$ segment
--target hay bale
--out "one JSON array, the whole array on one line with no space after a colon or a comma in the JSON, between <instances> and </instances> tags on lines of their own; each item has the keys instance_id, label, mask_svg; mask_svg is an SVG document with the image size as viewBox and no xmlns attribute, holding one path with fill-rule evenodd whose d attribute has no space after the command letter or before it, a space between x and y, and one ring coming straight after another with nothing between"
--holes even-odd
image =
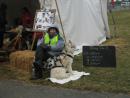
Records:
<instances>
[{"instance_id":1,"label":"hay bale","mask_svg":"<svg viewBox=\"0 0 130 98\"><path fill-rule=\"evenodd\" d=\"M9 52L8 51L0 50L0 62L5 62L9 60Z\"/></svg>"},{"instance_id":2,"label":"hay bale","mask_svg":"<svg viewBox=\"0 0 130 98\"><path fill-rule=\"evenodd\" d=\"M34 59L34 56L35 52L27 50L23 51L18 51L11 53L9 57L10 61L11 65L10 63L11 67L15 67L14 68L28 72L30 72L32 68L32 64Z\"/></svg>"}]
</instances>

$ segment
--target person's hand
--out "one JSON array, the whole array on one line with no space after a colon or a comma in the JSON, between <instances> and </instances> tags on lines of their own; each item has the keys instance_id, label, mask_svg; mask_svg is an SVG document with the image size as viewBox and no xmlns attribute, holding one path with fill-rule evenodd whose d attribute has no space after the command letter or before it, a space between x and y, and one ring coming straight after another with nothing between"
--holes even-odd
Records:
<instances>
[{"instance_id":1,"label":"person's hand","mask_svg":"<svg viewBox=\"0 0 130 98\"><path fill-rule=\"evenodd\" d=\"M49 51L51 50L51 46L45 44L41 44L41 47L46 50Z\"/></svg>"},{"instance_id":2,"label":"person's hand","mask_svg":"<svg viewBox=\"0 0 130 98\"><path fill-rule=\"evenodd\" d=\"M51 46L47 45L45 45L44 48L45 50L50 51L51 50Z\"/></svg>"}]
</instances>

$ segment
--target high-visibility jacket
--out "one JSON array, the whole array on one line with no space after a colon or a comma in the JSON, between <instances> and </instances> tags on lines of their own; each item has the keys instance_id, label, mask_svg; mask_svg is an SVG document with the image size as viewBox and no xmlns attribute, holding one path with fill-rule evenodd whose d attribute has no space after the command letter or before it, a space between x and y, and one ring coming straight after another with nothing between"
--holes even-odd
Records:
<instances>
[{"instance_id":1,"label":"high-visibility jacket","mask_svg":"<svg viewBox=\"0 0 130 98\"><path fill-rule=\"evenodd\" d=\"M59 38L58 34L51 39L50 38L48 33L46 33L44 37L44 43L49 45L54 46L58 43L58 38Z\"/></svg>"}]
</instances>

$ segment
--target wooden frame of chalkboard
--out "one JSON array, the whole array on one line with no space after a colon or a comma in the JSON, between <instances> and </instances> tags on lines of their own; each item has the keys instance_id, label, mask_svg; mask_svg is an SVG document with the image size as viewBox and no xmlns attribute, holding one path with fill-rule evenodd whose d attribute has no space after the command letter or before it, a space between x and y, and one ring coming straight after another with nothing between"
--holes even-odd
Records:
<instances>
[{"instance_id":1,"label":"wooden frame of chalkboard","mask_svg":"<svg viewBox=\"0 0 130 98\"><path fill-rule=\"evenodd\" d=\"M116 50L115 46L83 46L83 55L82 53L83 57L83 64L84 66L88 66L91 67L89 66L98 67L116 67Z\"/></svg>"}]
</instances>

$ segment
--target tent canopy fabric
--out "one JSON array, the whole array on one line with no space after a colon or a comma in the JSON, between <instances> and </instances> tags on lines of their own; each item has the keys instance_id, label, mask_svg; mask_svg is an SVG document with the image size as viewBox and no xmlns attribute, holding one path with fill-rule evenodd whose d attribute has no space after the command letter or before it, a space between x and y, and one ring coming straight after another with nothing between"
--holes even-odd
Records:
<instances>
[{"instance_id":1,"label":"tent canopy fabric","mask_svg":"<svg viewBox=\"0 0 130 98\"><path fill-rule=\"evenodd\" d=\"M60 12L61 18L63 23L63 27L65 31L65 33L67 40L70 40L76 45L77 49L81 49L83 45L90 45L88 46L98 45L102 43L102 42L106 40L107 39L105 38L110 36L109 31L108 21L107 12L107 0L57 0L58 5ZM42 7L43 6L47 8L51 8L49 7L56 9L55 0L45 0L47 1L45 4L41 1L43 0L39 0ZM59 25L58 17L57 15L57 22Z\"/></svg>"}]
</instances>

